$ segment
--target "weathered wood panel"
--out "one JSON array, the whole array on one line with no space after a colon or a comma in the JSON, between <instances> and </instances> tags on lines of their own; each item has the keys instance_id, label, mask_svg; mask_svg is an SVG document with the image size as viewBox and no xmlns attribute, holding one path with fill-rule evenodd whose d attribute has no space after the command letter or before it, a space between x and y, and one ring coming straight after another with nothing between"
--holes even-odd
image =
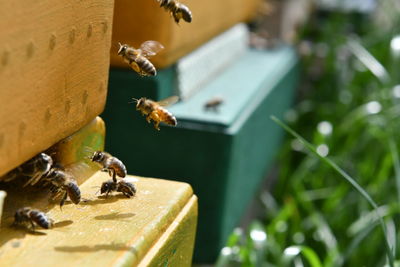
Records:
<instances>
[{"instance_id":1,"label":"weathered wood panel","mask_svg":"<svg viewBox=\"0 0 400 267\"><path fill-rule=\"evenodd\" d=\"M0 151L0 175L13 168L62 139L70 135L94 119L104 108L107 89L113 8L114 0L66 0L54 1L19 0L15 1L0 1Z\"/></svg>"}]
</instances>

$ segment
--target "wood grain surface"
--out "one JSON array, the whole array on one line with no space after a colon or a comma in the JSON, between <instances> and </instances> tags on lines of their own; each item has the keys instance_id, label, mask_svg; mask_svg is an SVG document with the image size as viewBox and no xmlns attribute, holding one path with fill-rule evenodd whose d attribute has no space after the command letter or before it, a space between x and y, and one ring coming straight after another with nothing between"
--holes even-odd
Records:
<instances>
[{"instance_id":1,"label":"wood grain surface","mask_svg":"<svg viewBox=\"0 0 400 267\"><path fill-rule=\"evenodd\" d=\"M203 0L199 1L191 0L184 0L180 1L189 7L192 12L193 19L191 23L181 21L179 25L176 24L170 14L160 7L156 0L115 0L115 13L113 25L113 46L111 52L111 65L115 66L128 68L129 67L117 54L118 46L118 42L126 43L138 48L142 42L149 40L154 40L158 41L164 45L165 49L150 60L158 67L163 68L176 62L176 60L192 51L208 40L237 23L248 20L255 15L259 0Z\"/></svg>"},{"instance_id":2,"label":"wood grain surface","mask_svg":"<svg viewBox=\"0 0 400 267\"><path fill-rule=\"evenodd\" d=\"M190 266L197 218L197 200L188 184L158 179L129 176L128 179L136 185L138 191L135 197L129 199L119 194L115 194L106 198L95 195L98 188L103 181L109 179L108 175L102 172L98 172L80 186L83 196L86 200L77 205L69 203L61 210L58 206L53 206L46 203L45 199L32 201L29 197L21 197L17 192L10 190L7 199L4 219L0 231L0 254L2 266L124 266L141 264L145 266L169 266L175 262L174 266ZM56 221L55 228L49 230L39 229L34 233L9 227L15 208L28 204L36 208L40 208L48 211L47 215Z\"/></svg>"},{"instance_id":3,"label":"wood grain surface","mask_svg":"<svg viewBox=\"0 0 400 267\"><path fill-rule=\"evenodd\" d=\"M0 159L0 175L1 175L78 130L96 117L103 110L106 99L113 9L114 0L65 0L55 1L17 0L15 1L0 1Z\"/></svg>"}]
</instances>

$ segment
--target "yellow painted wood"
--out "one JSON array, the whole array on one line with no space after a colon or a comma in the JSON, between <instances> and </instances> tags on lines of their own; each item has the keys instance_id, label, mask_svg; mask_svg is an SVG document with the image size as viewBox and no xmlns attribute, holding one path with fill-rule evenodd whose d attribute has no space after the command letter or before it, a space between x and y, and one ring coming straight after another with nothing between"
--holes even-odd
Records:
<instances>
[{"instance_id":1,"label":"yellow painted wood","mask_svg":"<svg viewBox=\"0 0 400 267\"><path fill-rule=\"evenodd\" d=\"M247 20L256 15L259 0L180 0L192 10L193 19L191 23L181 21L178 27L170 15L154 0L115 0L115 14L113 24L113 46L111 52L111 65L121 67L130 68L117 54L118 48L118 42L126 43L138 48L142 42L149 40L156 40L163 44L165 48L160 54L150 59L156 66L161 68L166 67L176 62L176 60L192 51L213 37L226 30L235 24Z\"/></svg>"},{"instance_id":2,"label":"yellow painted wood","mask_svg":"<svg viewBox=\"0 0 400 267\"><path fill-rule=\"evenodd\" d=\"M95 118L103 110L106 98L107 90L112 21L114 0L40 0L15 0L13 1L0 1L0 142L0 176L64 138L72 134Z\"/></svg>"},{"instance_id":3,"label":"yellow painted wood","mask_svg":"<svg viewBox=\"0 0 400 267\"><path fill-rule=\"evenodd\" d=\"M142 267L147 266L191 266L193 251L193 246L195 239L198 212L197 201L197 196L192 196L187 205L183 208L181 212L156 243L141 261L138 266Z\"/></svg>"},{"instance_id":4,"label":"yellow painted wood","mask_svg":"<svg viewBox=\"0 0 400 267\"><path fill-rule=\"evenodd\" d=\"M47 204L45 200L38 197L31 206L48 210L48 215L56 221L56 228L48 230L39 230L40 234L30 234L25 231L13 229L8 226L12 220L11 216L16 208L29 203L36 196L26 194L10 189L6 201L5 217L0 230L0 262L2 266L120 266L128 264L136 265L147 262L151 265L159 265L168 261L190 263L191 254L194 238L194 232L197 215L197 202L189 185L184 183L150 178L128 177L129 181L134 182L138 190L137 195L133 198L129 199L120 195L115 195L104 198L95 195L99 185L110 177L105 173L97 172L80 186L83 196L87 201L77 205L67 203L61 212L60 207ZM178 261L176 257L187 255L185 261ZM41 198L46 196L41 192Z\"/></svg>"},{"instance_id":5,"label":"yellow painted wood","mask_svg":"<svg viewBox=\"0 0 400 267\"><path fill-rule=\"evenodd\" d=\"M68 172L74 176L79 184L81 183L101 168L99 165L92 162L87 157L91 155L90 151L104 150L105 132L105 126L104 122L100 117L96 117L95 119L75 133L59 142L44 152L51 156L55 162L60 164L65 167ZM7 174L6 176L0 177L0 181L7 178Z\"/></svg>"},{"instance_id":6,"label":"yellow painted wood","mask_svg":"<svg viewBox=\"0 0 400 267\"><path fill-rule=\"evenodd\" d=\"M105 123L100 117L96 117L94 120L75 133L59 142L48 151L56 162L60 162L62 165L67 167L68 171L75 175L78 184L80 184L89 177L101 168L98 164L91 162L87 157L91 155L91 151L104 151L105 131Z\"/></svg>"}]
</instances>

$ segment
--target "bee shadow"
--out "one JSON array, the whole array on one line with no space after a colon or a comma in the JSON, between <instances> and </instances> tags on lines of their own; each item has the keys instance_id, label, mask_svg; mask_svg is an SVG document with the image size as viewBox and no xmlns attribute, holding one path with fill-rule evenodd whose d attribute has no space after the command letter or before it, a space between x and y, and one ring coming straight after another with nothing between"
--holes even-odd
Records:
<instances>
[{"instance_id":1,"label":"bee shadow","mask_svg":"<svg viewBox=\"0 0 400 267\"><path fill-rule=\"evenodd\" d=\"M62 252L72 253L77 252L95 252L103 250L118 251L128 251L136 255L137 251L134 247L128 246L122 243L111 243L109 244L100 244L92 246L80 245L82 246L60 246L54 247L54 250Z\"/></svg>"},{"instance_id":2,"label":"bee shadow","mask_svg":"<svg viewBox=\"0 0 400 267\"><path fill-rule=\"evenodd\" d=\"M87 199L81 200L80 205L95 205L111 203L118 201L120 199L127 198L121 194L122 195L110 195L106 197L107 196L98 196L97 198L93 199Z\"/></svg>"},{"instance_id":3,"label":"bee shadow","mask_svg":"<svg viewBox=\"0 0 400 267\"><path fill-rule=\"evenodd\" d=\"M53 228L60 228L68 226L72 224L74 222L71 220L63 220L65 221L61 221L54 223Z\"/></svg>"},{"instance_id":4,"label":"bee shadow","mask_svg":"<svg viewBox=\"0 0 400 267\"><path fill-rule=\"evenodd\" d=\"M29 235L36 236L45 236L48 234L36 228L34 230L26 226L20 225L14 225L10 223L4 224L6 223L3 223L0 230L0 237L1 235L0 244L0 249L3 244L4 244L11 240L15 240L10 244L14 247L18 247L21 245L21 241L27 236Z\"/></svg>"},{"instance_id":5,"label":"bee shadow","mask_svg":"<svg viewBox=\"0 0 400 267\"><path fill-rule=\"evenodd\" d=\"M109 214L96 216L95 215L94 219L99 220L121 220L135 216L135 213L124 213L114 212Z\"/></svg>"}]
</instances>

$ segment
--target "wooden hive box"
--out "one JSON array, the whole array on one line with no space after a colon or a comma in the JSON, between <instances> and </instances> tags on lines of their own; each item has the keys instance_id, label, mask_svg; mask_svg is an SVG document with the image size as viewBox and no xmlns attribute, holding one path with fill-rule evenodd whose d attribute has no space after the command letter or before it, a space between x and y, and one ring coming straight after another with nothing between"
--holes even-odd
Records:
<instances>
[{"instance_id":1,"label":"wooden hive box","mask_svg":"<svg viewBox=\"0 0 400 267\"><path fill-rule=\"evenodd\" d=\"M181 2L188 6L192 12L193 18L192 23L187 23L182 20L178 26L167 12L162 8L159 7L159 3L155 0L116 0L113 27L113 45L111 55L111 65L119 67L129 67L117 54L118 46L118 42L126 43L135 47L139 47L141 43L147 40L155 40L163 44L165 49L151 60L157 67L164 68L176 62L176 60L192 51L199 46L213 37L224 31L236 23L248 20L255 14L259 0L197 0L182 0Z\"/></svg>"},{"instance_id":2,"label":"wooden hive box","mask_svg":"<svg viewBox=\"0 0 400 267\"><path fill-rule=\"evenodd\" d=\"M108 79L109 53L111 42L112 17L114 4L114 0L62 0L56 1L16 0L16 1L0 1L0 158L0 176L62 139L70 135L88 123L101 113L105 104Z\"/></svg>"}]
</instances>

